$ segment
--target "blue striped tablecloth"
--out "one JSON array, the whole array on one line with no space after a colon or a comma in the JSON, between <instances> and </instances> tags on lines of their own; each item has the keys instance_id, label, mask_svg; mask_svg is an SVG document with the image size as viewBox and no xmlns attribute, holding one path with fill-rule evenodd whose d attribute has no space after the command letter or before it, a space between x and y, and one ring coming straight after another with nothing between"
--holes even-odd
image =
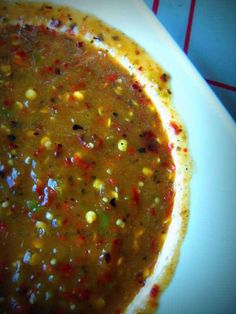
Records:
<instances>
[{"instance_id":1,"label":"blue striped tablecloth","mask_svg":"<svg viewBox=\"0 0 236 314\"><path fill-rule=\"evenodd\" d=\"M235 121L236 119L236 0L143 0L154 13L179 45L185 52L222 102Z\"/></svg>"}]
</instances>

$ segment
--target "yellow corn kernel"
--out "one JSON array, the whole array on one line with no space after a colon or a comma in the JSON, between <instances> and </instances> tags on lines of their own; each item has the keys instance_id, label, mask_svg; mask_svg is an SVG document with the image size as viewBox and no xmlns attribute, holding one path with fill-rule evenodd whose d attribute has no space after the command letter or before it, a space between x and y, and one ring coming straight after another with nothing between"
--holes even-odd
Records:
<instances>
[{"instance_id":1,"label":"yellow corn kernel","mask_svg":"<svg viewBox=\"0 0 236 314\"><path fill-rule=\"evenodd\" d=\"M78 158L82 158L82 156L81 152L77 151L79 152L77 152L73 155Z\"/></svg>"},{"instance_id":2,"label":"yellow corn kernel","mask_svg":"<svg viewBox=\"0 0 236 314\"><path fill-rule=\"evenodd\" d=\"M23 109L24 105L23 106L22 102L16 101L16 103L15 103L17 108L21 110Z\"/></svg>"},{"instance_id":3,"label":"yellow corn kernel","mask_svg":"<svg viewBox=\"0 0 236 314\"><path fill-rule=\"evenodd\" d=\"M153 171L149 168L148 167L144 167L142 170L142 172L144 175L149 177L153 175Z\"/></svg>"},{"instance_id":4,"label":"yellow corn kernel","mask_svg":"<svg viewBox=\"0 0 236 314\"><path fill-rule=\"evenodd\" d=\"M42 229L47 229L47 225L43 222L41 221L37 221L35 225L37 227L35 228Z\"/></svg>"},{"instance_id":5,"label":"yellow corn kernel","mask_svg":"<svg viewBox=\"0 0 236 314\"><path fill-rule=\"evenodd\" d=\"M25 94L26 98L30 100L35 100L37 98L37 94L35 90L33 89L28 89Z\"/></svg>"},{"instance_id":6,"label":"yellow corn kernel","mask_svg":"<svg viewBox=\"0 0 236 314\"><path fill-rule=\"evenodd\" d=\"M85 216L85 218L87 222L87 223L91 224L96 220L97 216L95 212L93 211L88 211Z\"/></svg>"},{"instance_id":7,"label":"yellow corn kernel","mask_svg":"<svg viewBox=\"0 0 236 314\"><path fill-rule=\"evenodd\" d=\"M156 110L154 105L150 104L148 106L150 110L150 111L154 112Z\"/></svg>"},{"instance_id":8,"label":"yellow corn kernel","mask_svg":"<svg viewBox=\"0 0 236 314\"><path fill-rule=\"evenodd\" d=\"M99 107L98 109L98 113L101 117L103 115L104 111L103 112L103 107Z\"/></svg>"},{"instance_id":9,"label":"yellow corn kernel","mask_svg":"<svg viewBox=\"0 0 236 314\"><path fill-rule=\"evenodd\" d=\"M32 243L35 248L39 249L43 248L43 240L41 239L34 239Z\"/></svg>"},{"instance_id":10,"label":"yellow corn kernel","mask_svg":"<svg viewBox=\"0 0 236 314\"><path fill-rule=\"evenodd\" d=\"M116 221L116 225L121 228L124 228L125 226L125 222L121 219L117 219Z\"/></svg>"},{"instance_id":11,"label":"yellow corn kernel","mask_svg":"<svg viewBox=\"0 0 236 314\"><path fill-rule=\"evenodd\" d=\"M40 255L38 253L34 253L31 257L29 263L31 266L38 265L40 262Z\"/></svg>"},{"instance_id":12,"label":"yellow corn kernel","mask_svg":"<svg viewBox=\"0 0 236 314\"><path fill-rule=\"evenodd\" d=\"M107 123L106 124L109 129L111 125L111 120L110 116L107 120Z\"/></svg>"},{"instance_id":13,"label":"yellow corn kernel","mask_svg":"<svg viewBox=\"0 0 236 314\"><path fill-rule=\"evenodd\" d=\"M78 100L83 100L84 98L83 92L82 94L80 91L75 91L73 94L74 98Z\"/></svg>"},{"instance_id":14,"label":"yellow corn kernel","mask_svg":"<svg viewBox=\"0 0 236 314\"><path fill-rule=\"evenodd\" d=\"M114 89L116 90L114 90L117 95L121 95L123 90L124 89L120 86L118 86Z\"/></svg>"},{"instance_id":15,"label":"yellow corn kernel","mask_svg":"<svg viewBox=\"0 0 236 314\"><path fill-rule=\"evenodd\" d=\"M119 194L115 191L111 191L111 196L114 198L119 199Z\"/></svg>"},{"instance_id":16,"label":"yellow corn kernel","mask_svg":"<svg viewBox=\"0 0 236 314\"><path fill-rule=\"evenodd\" d=\"M125 152L127 149L128 145L128 141L124 139L122 139L118 142L118 146L117 144L119 150Z\"/></svg>"},{"instance_id":17,"label":"yellow corn kernel","mask_svg":"<svg viewBox=\"0 0 236 314\"><path fill-rule=\"evenodd\" d=\"M95 179L93 183L93 187L98 190L101 190L102 189L104 185L103 181L102 181L99 179Z\"/></svg>"},{"instance_id":18,"label":"yellow corn kernel","mask_svg":"<svg viewBox=\"0 0 236 314\"><path fill-rule=\"evenodd\" d=\"M44 136L41 140L41 146L42 144L45 148L50 149L52 145L52 143L49 137L48 136Z\"/></svg>"},{"instance_id":19,"label":"yellow corn kernel","mask_svg":"<svg viewBox=\"0 0 236 314\"><path fill-rule=\"evenodd\" d=\"M148 277L150 274L150 272L148 268L145 268L144 273L143 271L143 275L144 279Z\"/></svg>"}]
</instances>

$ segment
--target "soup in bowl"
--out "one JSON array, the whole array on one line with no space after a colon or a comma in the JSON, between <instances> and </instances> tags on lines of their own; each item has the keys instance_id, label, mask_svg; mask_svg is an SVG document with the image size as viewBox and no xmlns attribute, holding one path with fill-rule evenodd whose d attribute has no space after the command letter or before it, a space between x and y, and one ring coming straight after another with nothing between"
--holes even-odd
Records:
<instances>
[{"instance_id":1,"label":"soup in bowl","mask_svg":"<svg viewBox=\"0 0 236 314\"><path fill-rule=\"evenodd\" d=\"M1 266L0 308L3 313L70 313L136 313L151 312L156 309L159 295L169 281L177 262L181 243L185 232L188 213L188 199L191 164L184 127L171 103L170 75L154 62L143 49L123 34L90 15L71 8L57 6L52 4L3 2L0 6L0 124L1 140L0 163L0 238Z\"/></svg>"}]
</instances>

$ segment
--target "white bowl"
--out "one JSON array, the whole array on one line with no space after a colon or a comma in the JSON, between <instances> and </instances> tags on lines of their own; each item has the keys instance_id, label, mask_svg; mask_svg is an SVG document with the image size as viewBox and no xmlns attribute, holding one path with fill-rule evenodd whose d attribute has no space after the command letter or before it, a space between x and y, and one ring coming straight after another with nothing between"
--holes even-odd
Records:
<instances>
[{"instance_id":1,"label":"white bowl","mask_svg":"<svg viewBox=\"0 0 236 314\"><path fill-rule=\"evenodd\" d=\"M184 54L141 0L121 0L117 1L103 0L55 0L54 3L76 7L80 10L93 14L112 26L122 31L142 46L171 76L171 83L173 95L173 104L180 116L187 130L190 149L194 164L193 178L191 182L190 219L186 237L182 247L179 263L173 279L161 298L159 313L215 313L236 313L236 177L236 128L233 121L217 98Z\"/></svg>"}]
</instances>

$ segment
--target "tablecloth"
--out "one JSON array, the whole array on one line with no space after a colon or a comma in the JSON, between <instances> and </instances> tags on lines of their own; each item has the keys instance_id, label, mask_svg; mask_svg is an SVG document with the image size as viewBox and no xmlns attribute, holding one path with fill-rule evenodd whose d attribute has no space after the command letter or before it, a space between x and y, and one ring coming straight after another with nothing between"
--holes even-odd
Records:
<instances>
[{"instance_id":1,"label":"tablecloth","mask_svg":"<svg viewBox=\"0 0 236 314\"><path fill-rule=\"evenodd\" d=\"M236 0L144 0L145 2L172 36L178 44L185 52L198 70L222 102L235 121L236 119Z\"/></svg>"}]
</instances>

